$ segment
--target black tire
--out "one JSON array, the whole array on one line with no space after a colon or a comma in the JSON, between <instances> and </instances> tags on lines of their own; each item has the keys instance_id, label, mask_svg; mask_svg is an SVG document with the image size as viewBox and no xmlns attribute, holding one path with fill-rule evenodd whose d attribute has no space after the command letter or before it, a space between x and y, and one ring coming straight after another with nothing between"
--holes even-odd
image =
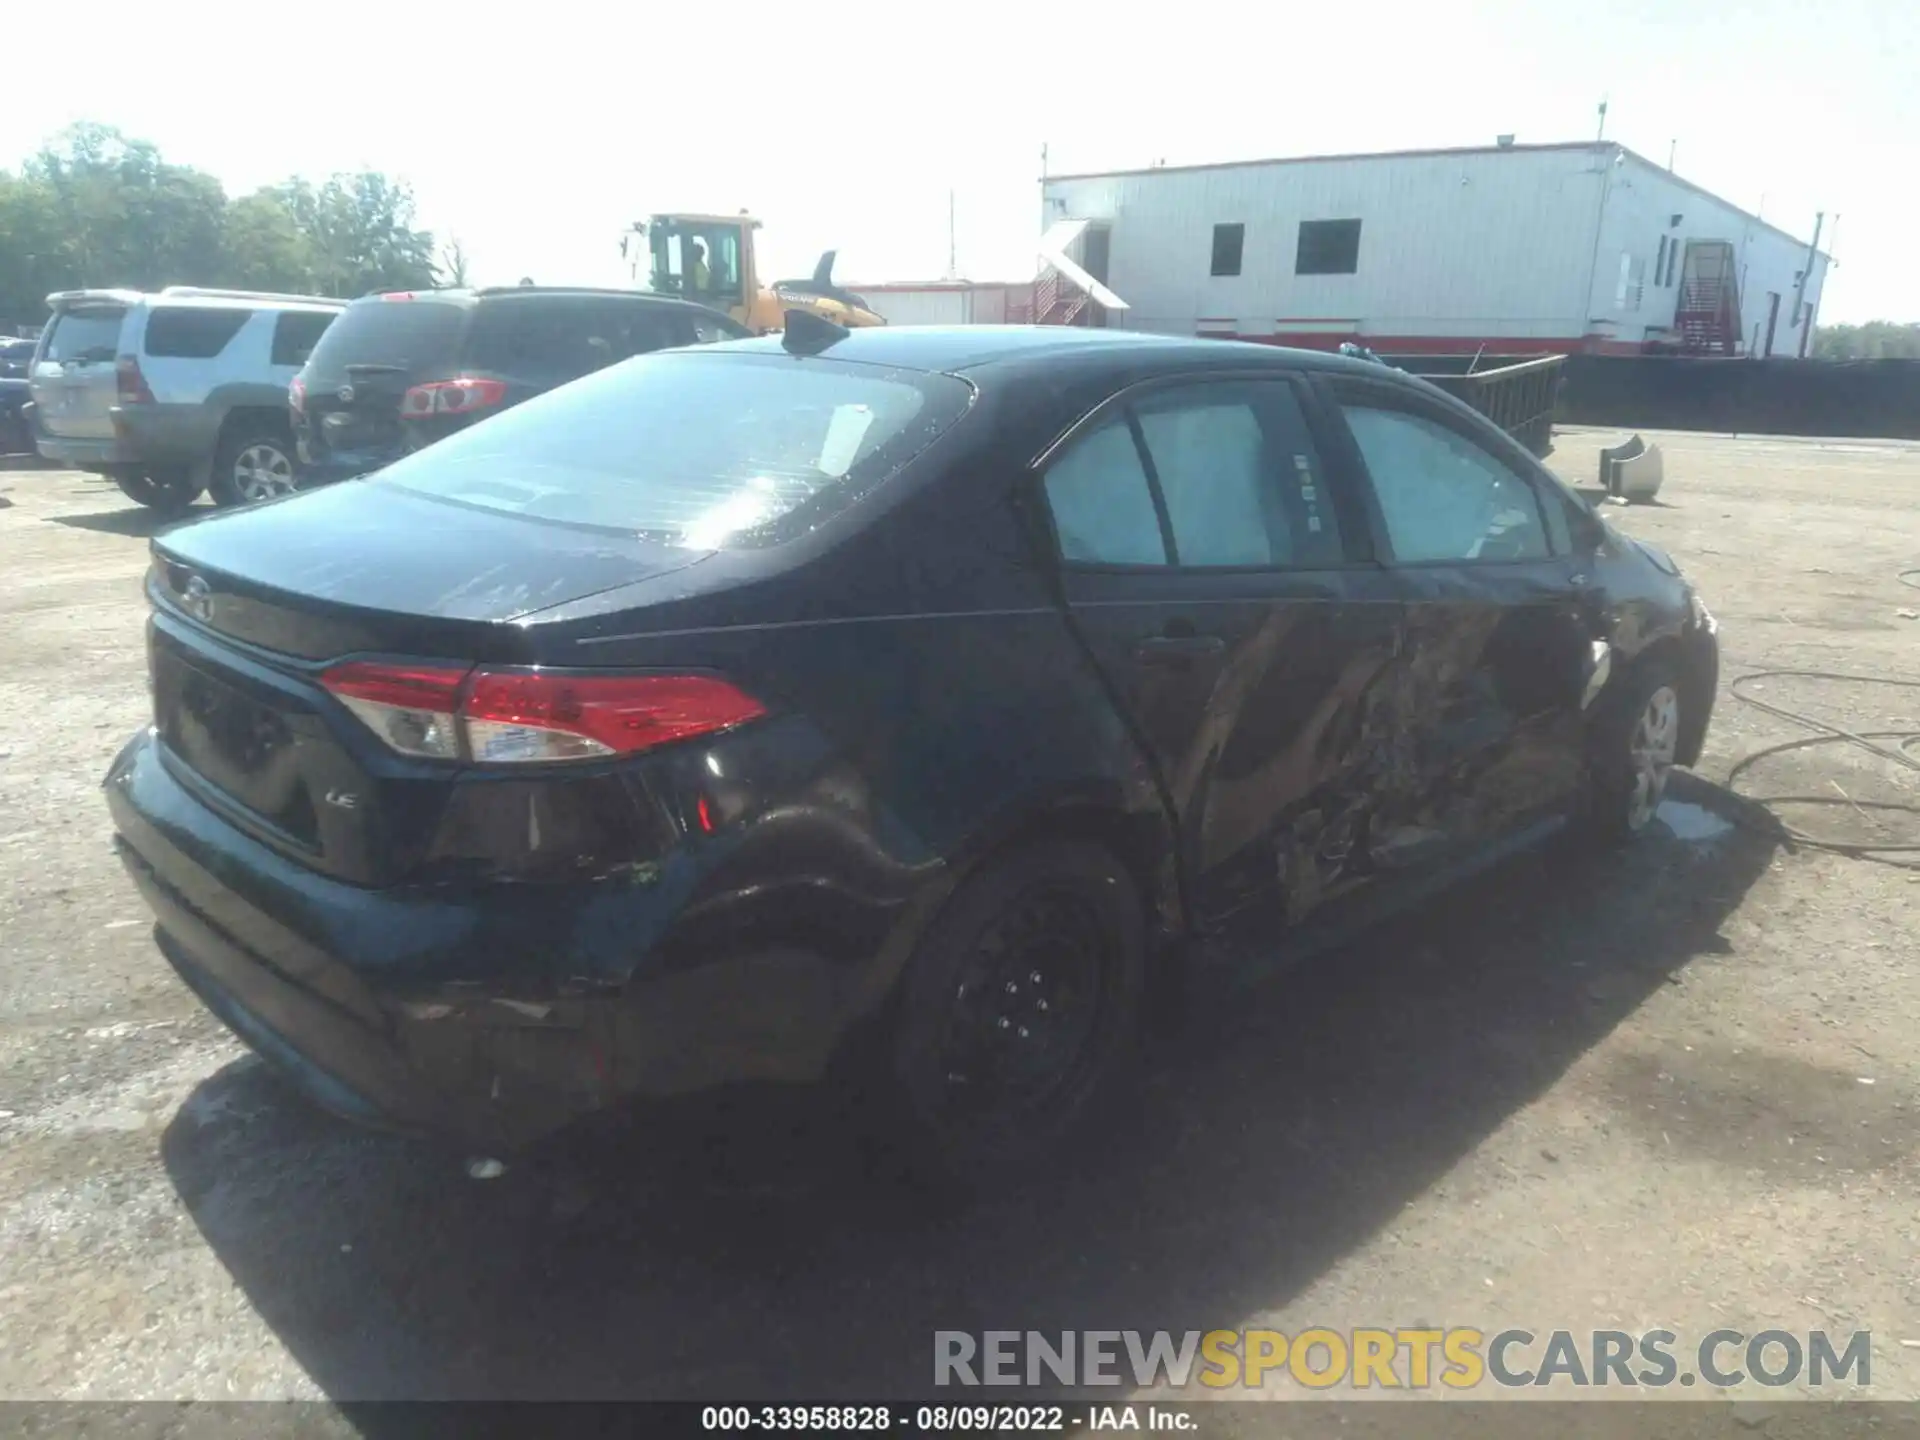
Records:
<instances>
[{"instance_id":1,"label":"black tire","mask_svg":"<svg viewBox=\"0 0 1920 1440\"><path fill-rule=\"evenodd\" d=\"M1621 844L1650 827L1670 774L1683 720L1686 691L1674 666L1664 657L1652 656L1635 665L1621 683L1602 696L1589 728L1589 788L1581 826L1588 837L1602 844ZM1665 761L1649 768L1644 725L1664 699L1667 714L1664 730Z\"/></svg>"},{"instance_id":2,"label":"black tire","mask_svg":"<svg viewBox=\"0 0 1920 1440\"><path fill-rule=\"evenodd\" d=\"M264 419L235 421L222 436L215 455L209 489L216 505L224 507L256 503L294 491L297 478L294 443L286 428Z\"/></svg>"},{"instance_id":3,"label":"black tire","mask_svg":"<svg viewBox=\"0 0 1920 1440\"><path fill-rule=\"evenodd\" d=\"M113 477L117 485L128 498L159 513L170 515L184 513L199 497L202 488L185 472L142 473L136 472L118 472Z\"/></svg>"},{"instance_id":4,"label":"black tire","mask_svg":"<svg viewBox=\"0 0 1920 1440\"><path fill-rule=\"evenodd\" d=\"M955 894L923 937L905 973L889 1044L889 1130L916 1178L964 1186L1003 1182L1056 1147L1135 1054L1146 975L1144 925L1140 897L1125 867L1101 847L1080 841L1056 840L1031 843L990 862Z\"/></svg>"}]
</instances>

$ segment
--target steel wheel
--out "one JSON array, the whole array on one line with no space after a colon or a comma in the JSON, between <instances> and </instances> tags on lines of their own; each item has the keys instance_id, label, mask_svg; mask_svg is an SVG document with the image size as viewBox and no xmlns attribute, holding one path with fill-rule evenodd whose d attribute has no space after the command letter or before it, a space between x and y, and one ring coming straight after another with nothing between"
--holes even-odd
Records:
<instances>
[{"instance_id":1,"label":"steel wheel","mask_svg":"<svg viewBox=\"0 0 1920 1440\"><path fill-rule=\"evenodd\" d=\"M1052 1095L1070 1085L1085 1056L1099 1021L1110 936L1099 914L1084 897L1065 887L1039 886L1018 897L978 939L956 985L939 1049L949 1114L982 1117L1044 1106Z\"/></svg>"},{"instance_id":2,"label":"steel wheel","mask_svg":"<svg viewBox=\"0 0 1920 1440\"><path fill-rule=\"evenodd\" d=\"M1060 1142L1082 1121L1132 1059L1146 975L1144 913L1130 874L1110 851L1084 840L1039 839L988 862L953 894L915 948L888 1029L880 1114L912 1171L965 1189L1017 1180L1029 1169L1061 1156Z\"/></svg>"},{"instance_id":3,"label":"steel wheel","mask_svg":"<svg viewBox=\"0 0 1920 1440\"><path fill-rule=\"evenodd\" d=\"M290 457L275 444L265 441L257 441L243 448L235 458L231 472L233 493L243 502L252 503L292 493L295 488L294 468Z\"/></svg>"},{"instance_id":4,"label":"steel wheel","mask_svg":"<svg viewBox=\"0 0 1920 1440\"><path fill-rule=\"evenodd\" d=\"M1627 817L1629 830L1640 831L1651 821L1662 800L1675 759L1679 733L1679 701L1674 687L1662 684L1651 691L1633 728L1629 745L1632 784Z\"/></svg>"}]
</instances>

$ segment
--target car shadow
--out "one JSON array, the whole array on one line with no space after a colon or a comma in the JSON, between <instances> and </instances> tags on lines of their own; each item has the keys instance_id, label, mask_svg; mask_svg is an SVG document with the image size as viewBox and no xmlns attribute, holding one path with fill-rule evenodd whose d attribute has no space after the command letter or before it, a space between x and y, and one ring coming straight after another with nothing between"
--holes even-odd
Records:
<instances>
[{"instance_id":1,"label":"car shadow","mask_svg":"<svg viewBox=\"0 0 1920 1440\"><path fill-rule=\"evenodd\" d=\"M167 1128L162 1153L172 1181L209 1245L307 1374L335 1401L411 1398L902 1399L929 1391L935 1329L1208 1329L1282 1305L1375 1232L1680 971L1729 953L1719 927L1775 854L1776 838L1743 826L1704 840L1657 834L1613 856L1578 856L1562 845L1526 855L1270 985L1196 984L1182 1025L1158 1037L1127 1102L1065 1162L1018 1191L940 1205L865 1177L839 1118L817 1096L739 1097L637 1130L627 1145L520 1167L482 1184L433 1147L351 1130L306 1107L260 1062L241 1060L204 1081ZM1724 814L1717 789L1686 776L1679 795Z\"/></svg>"},{"instance_id":2,"label":"car shadow","mask_svg":"<svg viewBox=\"0 0 1920 1440\"><path fill-rule=\"evenodd\" d=\"M71 527L135 538L150 538L172 526L200 518L212 513L211 507L195 506L182 513L167 514L137 504L112 511L52 517L56 523Z\"/></svg>"}]
</instances>

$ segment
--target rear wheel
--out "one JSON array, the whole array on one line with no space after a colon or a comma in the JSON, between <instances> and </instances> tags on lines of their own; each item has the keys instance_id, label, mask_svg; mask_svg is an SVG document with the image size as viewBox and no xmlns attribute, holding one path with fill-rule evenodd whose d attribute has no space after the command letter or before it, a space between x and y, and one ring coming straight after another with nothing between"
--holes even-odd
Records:
<instances>
[{"instance_id":1,"label":"rear wheel","mask_svg":"<svg viewBox=\"0 0 1920 1440\"><path fill-rule=\"evenodd\" d=\"M892 1067L908 1156L922 1175L967 1183L997 1178L1048 1153L1085 1113L1092 1099L1133 1054L1145 977L1143 922L1139 897L1125 867L1100 847L1076 841L1046 841L1024 847L992 862L957 893L923 940L909 967L892 1044Z\"/></svg>"},{"instance_id":2,"label":"rear wheel","mask_svg":"<svg viewBox=\"0 0 1920 1440\"><path fill-rule=\"evenodd\" d=\"M190 508L201 492L201 486L193 480L189 473L182 471L158 472L138 472L123 471L113 474L114 481L126 496L137 503L165 514L178 514Z\"/></svg>"},{"instance_id":3,"label":"rear wheel","mask_svg":"<svg viewBox=\"0 0 1920 1440\"><path fill-rule=\"evenodd\" d=\"M282 431L268 423L238 424L224 436L214 461L211 490L216 503L225 506L256 503L293 493L297 486L292 443Z\"/></svg>"}]
</instances>

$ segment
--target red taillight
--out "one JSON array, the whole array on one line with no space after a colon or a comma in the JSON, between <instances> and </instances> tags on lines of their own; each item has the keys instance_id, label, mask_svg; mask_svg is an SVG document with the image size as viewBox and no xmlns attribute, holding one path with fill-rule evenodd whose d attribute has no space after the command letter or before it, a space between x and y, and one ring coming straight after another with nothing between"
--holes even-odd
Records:
<instances>
[{"instance_id":1,"label":"red taillight","mask_svg":"<svg viewBox=\"0 0 1920 1440\"><path fill-rule=\"evenodd\" d=\"M720 678L696 675L570 675L537 670L502 671L352 662L325 672L322 683L392 748L411 755L491 764L548 763L636 754L663 744L729 729L767 713L758 701Z\"/></svg>"},{"instance_id":2,"label":"red taillight","mask_svg":"<svg viewBox=\"0 0 1920 1440\"><path fill-rule=\"evenodd\" d=\"M507 385L499 380L463 377L419 385L407 389L402 401L401 412L402 418L420 418L434 414L451 415L467 414L499 403L505 396Z\"/></svg>"},{"instance_id":3,"label":"red taillight","mask_svg":"<svg viewBox=\"0 0 1920 1440\"><path fill-rule=\"evenodd\" d=\"M290 409L296 413L304 413L306 394L306 388L302 378L296 376L290 383L288 395Z\"/></svg>"},{"instance_id":4,"label":"red taillight","mask_svg":"<svg viewBox=\"0 0 1920 1440\"><path fill-rule=\"evenodd\" d=\"M636 753L664 744L733 727L766 713L759 703L720 678L693 675L569 676L537 672L481 672L475 678L462 709L472 756L476 761L556 760Z\"/></svg>"},{"instance_id":5,"label":"red taillight","mask_svg":"<svg viewBox=\"0 0 1920 1440\"><path fill-rule=\"evenodd\" d=\"M351 662L333 668L322 675L322 684L360 718L382 741L401 753L428 758L459 759L461 751L457 712L460 690L468 672L464 669Z\"/></svg>"},{"instance_id":6,"label":"red taillight","mask_svg":"<svg viewBox=\"0 0 1920 1440\"><path fill-rule=\"evenodd\" d=\"M130 355L122 355L116 358L115 370L117 397L123 403L154 404L154 397L143 375L137 357Z\"/></svg>"}]
</instances>

